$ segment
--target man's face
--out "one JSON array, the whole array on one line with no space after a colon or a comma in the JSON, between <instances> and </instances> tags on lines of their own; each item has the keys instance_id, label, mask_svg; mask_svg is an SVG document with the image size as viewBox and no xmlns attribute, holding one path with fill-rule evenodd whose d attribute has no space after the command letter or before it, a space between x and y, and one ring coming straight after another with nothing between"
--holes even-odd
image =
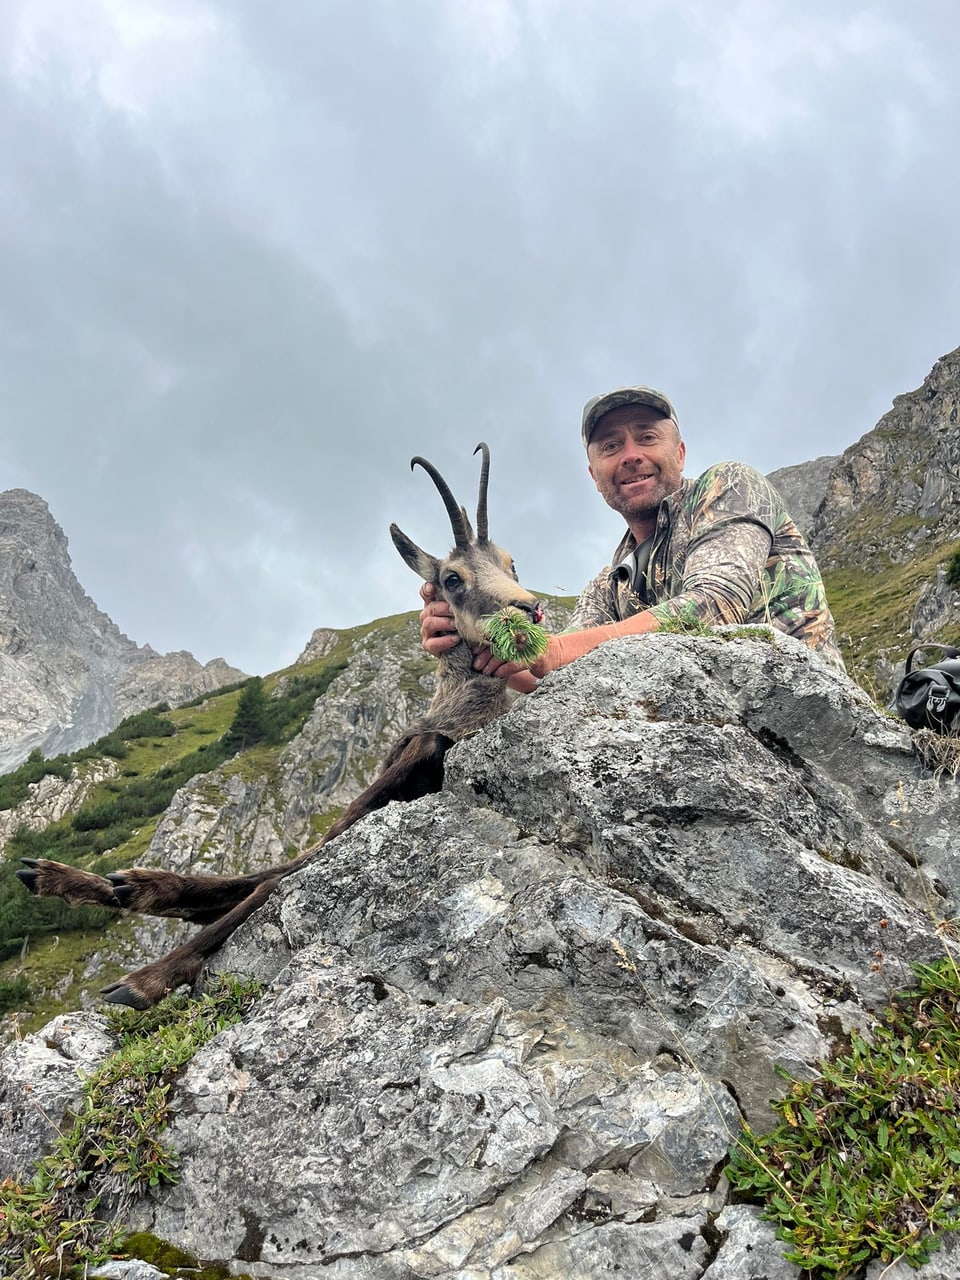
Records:
<instances>
[{"instance_id":1,"label":"man's face","mask_svg":"<svg viewBox=\"0 0 960 1280\"><path fill-rule=\"evenodd\" d=\"M605 502L624 517L637 537L646 538L653 532L657 510L662 499L680 487L686 450L675 424L653 408L641 405L627 405L611 410L602 416L592 434L588 448L589 472Z\"/></svg>"}]
</instances>

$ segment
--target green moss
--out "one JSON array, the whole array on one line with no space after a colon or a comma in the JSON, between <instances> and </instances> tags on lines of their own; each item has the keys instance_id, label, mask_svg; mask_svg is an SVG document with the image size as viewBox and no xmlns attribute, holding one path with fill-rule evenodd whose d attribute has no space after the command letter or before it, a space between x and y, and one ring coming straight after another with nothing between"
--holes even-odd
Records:
<instances>
[{"instance_id":1,"label":"green moss","mask_svg":"<svg viewBox=\"0 0 960 1280\"><path fill-rule=\"evenodd\" d=\"M673 633L698 636L712 635L713 628L697 614L695 606L691 603L686 603L680 612L670 614L660 619L659 632L669 634Z\"/></svg>"},{"instance_id":2,"label":"green moss","mask_svg":"<svg viewBox=\"0 0 960 1280\"><path fill-rule=\"evenodd\" d=\"M754 639L772 645L776 643L776 634L771 627L764 625L745 625L736 627L722 633L720 639Z\"/></svg>"},{"instance_id":3,"label":"green moss","mask_svg":"<svg viewBox=\"0 0 960 1280\"><path fill-rule=\"evenodd\" d=\"M137 1259L151 1264L174 1280L230 1280L251 1280L247 1273L234 1273L224 1264L200 1261L197 1257L149 1233L139 1232L127 1236L120 1244L119 1253L126 1258Z\"/></svg>"}]
</instances>

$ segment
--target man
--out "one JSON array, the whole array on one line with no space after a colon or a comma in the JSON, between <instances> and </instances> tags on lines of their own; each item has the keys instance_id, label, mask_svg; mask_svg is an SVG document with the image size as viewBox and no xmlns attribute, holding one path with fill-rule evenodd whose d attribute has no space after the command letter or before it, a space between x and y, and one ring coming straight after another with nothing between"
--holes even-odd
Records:
<instances>
[{"instance_id":1,"label":"man","mask_svg":"<svg viewBox=\"0 0 960 1280\"><path fill-rule=\"evenodd\" d=\"M628 528L611 562L580 594L570 632L551 638L546 652L529 671L499 661L485 648L476 655L474 668L510 681L511 687L528 692L541 676L576 659L611 638L655 631L670 617L698 619L710 625L765 624L796 637L843 670L820 573L813 556L774 488L756 471L742 463L717 463L696 480L683 480L685 450L672 404L663 393L644 386L624 388L595 397L583 408L582 433L591 477L605 502L624 517ZM427 604L421 615L423 644L435 657L457 643L446 604L435 599L429 585L421 592Z\"/></svg>"}]
</instances>

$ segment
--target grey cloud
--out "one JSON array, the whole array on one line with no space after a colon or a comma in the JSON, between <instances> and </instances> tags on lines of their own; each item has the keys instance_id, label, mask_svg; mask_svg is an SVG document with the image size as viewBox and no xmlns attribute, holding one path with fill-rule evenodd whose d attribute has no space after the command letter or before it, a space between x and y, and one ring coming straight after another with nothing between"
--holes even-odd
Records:
<instances>
[{"instance_id":1,"label":"grey cloud","mask_svg":"<svg viewBox=\"0 0 960 1280\"><path fill-rule=\"evenodd\" d=\"M486 438L494 449L493 526L533 586L574 590L596 570L619 530L590 488L576 426L581 402L599 389L639 378L666 387L680 409L694 469L726 455L769 469L846 447L958 340L959 267L951 250L958 181L951 159L959 109L950 58L960 24L953 7L877 5L852 16L825 4L739 4L726 27L706 4L391 4L151 4L157 14L204 15L179 80L172 45L137 103L139 61L84 84L44 70L0 82L1 206L9 234L0 250L0 365L8 430L0 484L28 484L44 496L65 528L85 588L136 639L265 671L293 658L314 625L343 625L416 604L416 581L395 557L385 529L392 518L433 550L449 535L428 481L407 471L412 453L430 456L468 500L475 484L474 444ZM73 36L66 21L57 58L69 58ZM9 13L0 40L17 37Z\"/></svg>"}]
</instances>

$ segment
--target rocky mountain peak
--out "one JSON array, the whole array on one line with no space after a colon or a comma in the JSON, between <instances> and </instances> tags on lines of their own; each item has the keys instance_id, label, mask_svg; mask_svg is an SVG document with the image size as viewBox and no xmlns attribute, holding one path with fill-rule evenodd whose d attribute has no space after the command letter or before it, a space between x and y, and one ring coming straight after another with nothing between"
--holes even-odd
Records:
<instances>
[{"instance_id":1,"label":"rocky mountain peak","mask_svg":"<svg viewBox=\"0 0 960 1280\"><path fill-rule=\"evenodd\" d=\"M767 477L783 496L787 508L803 535L808 538L813 527L817 510L825 495L830 473L837 460L837 455L825 455L809 461L779 469L771 473Z\"/></svg>"},{"instance_id":2,"label":"rocky mountain peak","mask_svg":"<svg viewBox=\"0 0 960 1280\"><path fill-rule=\"evenodd\" d=\"M42 498L22 488L0 492L0 771L13 767L37 747L47 756L80 748L115 726L124 716L160 701L181 702L245 676L220 658L204 666L188 653L162 655L129 639L83 590L73 571L66 536Z\"/></svg>"},{"instance_id":3,"label":"rocky mountain peak","mask_svg":"<svg viewBox=\"0 0 960 1280\"><path fill-rule=\"evenodd\" d=\"M823 504L816 517L812 537L822 563L846 563L853 541L871 524L878 526L866 549L875 558L878 552L897 561L908 557L917 544L935 534L944 540L960 535L960 347L938 360L919 389L895 398L892 407L870 432L845 451L830 471ZM891 520L906 520L900 527L891 527ZM860 559L864 548L858 547L854 553Z\"/></svg>"},{"instance_id":4,"label":"rocky mountain peak","mask_svg":"<svg viewBox=\"0 0 960 1280\"><path fill-rule=\"evenodd\" d=\"M845 658L851 672L880 698L890 694L908 650L921 641L960 643L960 598L953 564L960 545L960 347L938 360L920 388L895 398L892 407L873 428L835 460L827 476L824 493L809 538L824 574L829 599L840 628Z\"/></svg>"}]
</instances>

